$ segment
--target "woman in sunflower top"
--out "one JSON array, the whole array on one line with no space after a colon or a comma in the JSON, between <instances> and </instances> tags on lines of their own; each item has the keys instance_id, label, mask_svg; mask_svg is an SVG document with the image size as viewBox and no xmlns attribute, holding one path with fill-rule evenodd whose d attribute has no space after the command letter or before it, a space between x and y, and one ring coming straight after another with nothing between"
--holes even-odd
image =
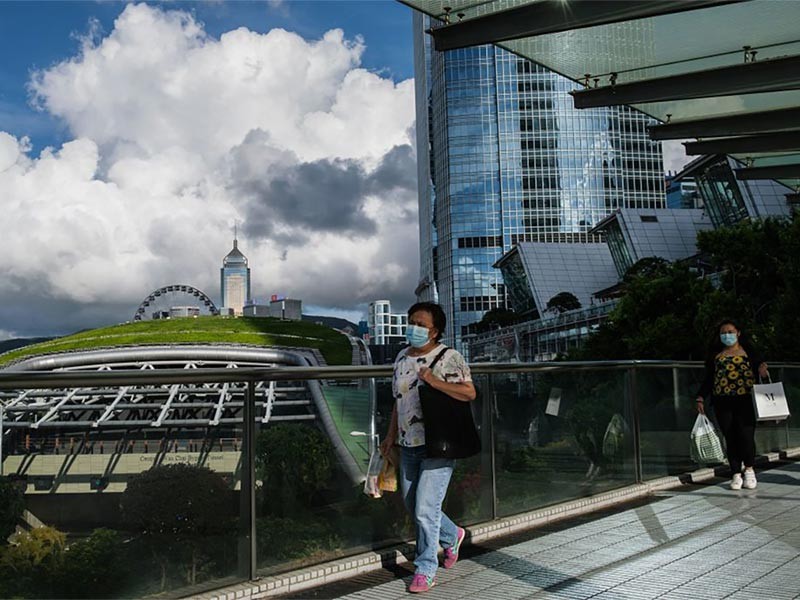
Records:
<instances>
[{"instance_id":1,"label":"woman in sunflower top","mask_svg":"<svg viewBox=\"0 0 800 600\"><path fill-rule=\"evenodd\" d=\"M697 411L705 414L704 401L709 399L726 442L727 454L732 474L730 489L738 490L742 488L754 489L757 485L754 469L755 453L755 431L756 421L751 392L757 376L764 378L768 377L767 365L758 354L742 330L734 321L726 319L720 322L710 345L704 380L697 394ZM741 472L744 467L744 478Z\"/></svg>"}]
</instances>

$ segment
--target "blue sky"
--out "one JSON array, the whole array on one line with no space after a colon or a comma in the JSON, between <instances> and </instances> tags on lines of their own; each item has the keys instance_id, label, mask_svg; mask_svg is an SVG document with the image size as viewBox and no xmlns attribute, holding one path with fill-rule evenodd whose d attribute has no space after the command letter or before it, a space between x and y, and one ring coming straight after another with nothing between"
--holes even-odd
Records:
<instances>
[{"instance_id":1,"label":"blue sky","mask_svg":"<svg viewBox=\"0 0 800 600\"><path fill-rule=\"evenodd\" d=\"M414 120L412 10L393 0L287 0L267 2L0 2L0 206L5 220L0 246L7 267L0 281L0 338L55 335L127 320L151 289L186 282L218 300L220 259L230 250L232 226L238 222L240 246L250 260L255 298L279 294L302 299L308 311L359 320L371 300L388 298L401 310L412 301L419 269ZM34 87L39 109L33 108Z\"/></svg>"},{"instance_id":2,"label":"blue sky","mask_svg":"<svg viewBox=\"0 0 800 600\"><path fill-rule=\"evenodd\" d=\"M75 54L79 47L78 36L87 35L92 20L99 22L101 35L110 31L116 18L124 8L127 2L107 1L25 1L0 1L0 55L5 58L0 63L0 129L18 136L29 135L35 152L47 145L56 146L69 137L63 123L47 114L31 108L26 87L31 71L46 68ZM280 3L239 1L225 2L146 2L151 5L193 12L209 34L218 37L221 33L240 27L263 33L275 28L283 28L297 33L308 39L316 39L332 28L342 28L349 39L361 35L367 47L361 66L397 80L413 78L413 57L411 33L411 9L393 0L287 0Z\"/></svg>"}]
</instances>

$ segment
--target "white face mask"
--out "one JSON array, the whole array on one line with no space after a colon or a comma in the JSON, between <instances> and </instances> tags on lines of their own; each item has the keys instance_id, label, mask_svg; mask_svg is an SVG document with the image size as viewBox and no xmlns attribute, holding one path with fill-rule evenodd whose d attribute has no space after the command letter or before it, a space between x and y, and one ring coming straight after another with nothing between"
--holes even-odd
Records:
<instances>
[{"instance_id":1,"label":"white face mask","mask_svg":"<svg viewBox=\"0 0 800 600\"><path fill-rule=\"evenodd\" d=\"M732 332L730 333L720 333L720 339L723 344L728 347L732 347L737 343L738 339L738 335Z\"/></svg>"},{"instance_id":2,"label":"white face mask","mask_svg":"<svg viewBox=\"0 0 800 600\"><path fill-rule=\"evenodd\" d=\"M406 327L406 338L410 345L416 348L423 348L428 342L429 329L421 326L411 324Z\"/></svg>"}]
</instances>

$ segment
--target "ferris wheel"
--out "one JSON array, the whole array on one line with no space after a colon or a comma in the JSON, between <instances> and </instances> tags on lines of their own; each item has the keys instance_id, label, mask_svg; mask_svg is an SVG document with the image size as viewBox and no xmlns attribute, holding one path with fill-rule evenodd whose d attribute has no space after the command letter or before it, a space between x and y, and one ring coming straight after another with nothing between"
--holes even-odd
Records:
<instances>
[{"instance_id":1,"label":"ferris wheel","mask_svg":"<svg viewBox=\"0 0 800 600\"><path fill-rule=\"evenodd\" d=\"M133 321L138 321L165 318L176 315L176 310L182 316L219 315L219 310L210 298L203 292L189 285L177 284L162 287L150 293L140 304L133 317Z\"/></svg>"}]
</instances>

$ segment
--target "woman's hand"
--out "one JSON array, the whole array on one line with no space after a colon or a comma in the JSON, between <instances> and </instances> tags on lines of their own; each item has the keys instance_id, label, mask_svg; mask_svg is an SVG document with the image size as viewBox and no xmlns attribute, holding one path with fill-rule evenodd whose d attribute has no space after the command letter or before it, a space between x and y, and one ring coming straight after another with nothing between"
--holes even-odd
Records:
<instances>
[{"instance_id":1,"label":"woman's hand","mask_svg":"<svg viewBox=\"0 0 800 600\"><path fill-rule=\"evenodd\" d=\"M450 382L437 378L429 368L425 367L420 367L418 374L418 379L431 387L443 392L448 395L457 400L464 401L471 401L475 399L476 395L476 391L472 382L462 382L460 383Z\"/></svg>"},{"instance_id":2,"label":"woman's hand","mask_svg":"<svg viewBox=\"0 0 800 600\"><path fill-rule=\"evenodd\" d=\"M418 373L418 378L428 385L432 385L433 380L438 379L434 375L430 368L422 366Z\"/></svg>"},{"instance_id":3,"label":"woman's hand","mask_svg":"<svg viewBox=\"0 0 800 600\"><path fill-rule=\"evenodd\" d=\"M380 447L380 452L382 456L387 457L389 456L396 442L396 434L388 434L386 438L381 442Z\"/></svg>"},{"instance_id":4,"label":"woman's hand","mask_svg":"<svg viewBox=\"0 0 800 600\"><path fill-rule=\"evenodd\" d=\"M767 363L761 363L758 368L759 376L760 376L762 380L768 378L769 376Z\"/></svg>"},{"instance_id":5,"label":"woman's hand","mask_svg":"<svg viewBox=\"0 0 800 600\"><path fill-rule=\"evenodd\" d=\"M698 413L703 415L705 414L703 398L699 396L696 400L696 408Z\"/></svg>"}]
</instances>

